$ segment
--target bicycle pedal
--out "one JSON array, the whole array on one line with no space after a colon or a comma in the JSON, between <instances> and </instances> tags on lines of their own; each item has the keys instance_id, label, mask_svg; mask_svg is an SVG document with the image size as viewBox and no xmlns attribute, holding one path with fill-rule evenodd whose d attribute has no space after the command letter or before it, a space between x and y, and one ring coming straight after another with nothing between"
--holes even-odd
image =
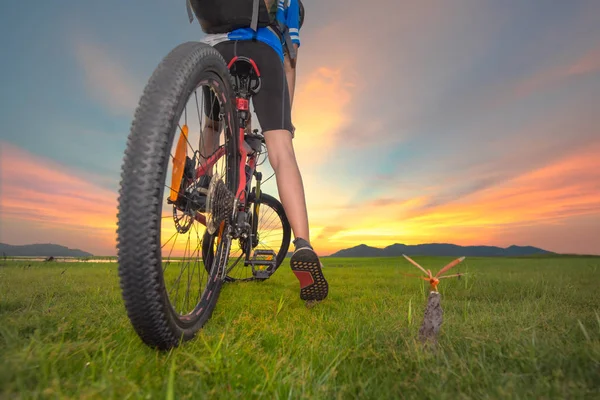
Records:
<instances>
[{"instance_id":1,"label":"bicycle pedal","mask_svg":"<svg viewBox=\"0 0 600 400\"><path fill-rule=\"evenodd\" d=\"M270 277L272 273L275 269L277 260L275 252L271 250L255 250L253 255L251 259L246 262L252 267L253 276L258 279L266 279Z\"/></svg>"},{"instance_id":2,"label":"bicycle pedal","mask_svg":"<svg viewBox=\"0 0 600 400\"><path fill-rule=\"evenodd\" d=\"M257 279L267 279L271 276L271 272L267 270L256 270L253 272L253 276Z\"/></svg>"}]
</instances>

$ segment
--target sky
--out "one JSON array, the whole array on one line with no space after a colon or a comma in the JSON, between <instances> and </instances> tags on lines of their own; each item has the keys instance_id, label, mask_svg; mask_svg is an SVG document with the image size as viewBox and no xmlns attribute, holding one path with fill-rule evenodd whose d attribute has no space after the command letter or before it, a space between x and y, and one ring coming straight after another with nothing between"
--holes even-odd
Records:
<instances>
[{"instance_id":1,"label":"sky","mask_svg":"<svg viewBox=\"0 0 600 400\"><path fill-rule=\"evenodd\" d=\"M296 128L295 149L305 186L312 241L320 255L361 244L383 247L396 243L452 243L460 245L530 245L561 253L600 254L600 1L443 0L408 1L380 0L374 8L359 0L303 0L307 12L301 35L293 121ZM202 40L203 34L197 22L188 23L184 2L117 0L91 2L57 0L50 2L3 4L0 14L0 47L4 52L0 72L0 242L10 244L55 243L101 255L115 255L116 209L122 159L133 113L148 78L164 56L181 42ZM274 178L263 189L278 198Z\"/></svg>"}]
</instances>

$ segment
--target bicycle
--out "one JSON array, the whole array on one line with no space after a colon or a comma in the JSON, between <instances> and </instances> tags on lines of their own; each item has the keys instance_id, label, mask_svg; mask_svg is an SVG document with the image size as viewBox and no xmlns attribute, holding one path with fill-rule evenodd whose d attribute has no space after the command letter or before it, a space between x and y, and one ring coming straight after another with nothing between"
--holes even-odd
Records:
<instances>
[{"instance_id":1,"label":"bicycle","mask_svg":"<svg viewBox=\"0 0 600 400\"><path fill-rule=\"evenodd\" d=\"M237 56L227 64L219 52L210 45L198 42L187 42L173 49L159 64L147 83L134 116L124 156L119 194L117 239L120 285L128 317L138 335L150 347L167 350L193 338L210 318L218 300L223 283L253 280L264 281L274 274L287 255L291 234L290 226L281 203L261 190L262 174L256 170L266 147L264 136L256 130L251 130L249 103L252 96L260 90L260 72L253 60ZM197 127L188 118L188 104L196 105ZM198 102L198 90L212 100L200 109ZM265 221L278 224L275 228L268 225L262 230L263 215L270 215ZM191 145L198 133L198 150ZM162 240L161 228L165 228L167 240ZM182 282L186 290L180 293Z\"/></svg>"}]
</instances>

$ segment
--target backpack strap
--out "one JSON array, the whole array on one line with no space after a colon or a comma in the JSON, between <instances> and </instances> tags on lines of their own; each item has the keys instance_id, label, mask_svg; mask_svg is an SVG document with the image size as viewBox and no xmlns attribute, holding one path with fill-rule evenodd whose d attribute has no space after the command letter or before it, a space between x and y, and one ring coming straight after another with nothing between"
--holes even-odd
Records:
<instances>
[{"instance_id":1,"label":"backpack strap","mask_svg":"<svg viewBox=\"0 0 600 400\"><path fill-rule=\"evenodd\" d=\"M275 20L276 27L284 41L287 48L289 56L292 61L296 59L296 52L290 35L288 26L284 23L278 20ZM284 10L288 9L288 1L284 0ZM273 3L277 4L277 0Z\"/></svg>"},{"instance_id":2,"label":"backpack strap","mask_svg":"<svg viewBox=\"0 0 600 400\"><path fill-rule=\"evenodd\" d=\"M285 25L285 30L283 34L286 46L291 60L295 60L296 58L296 50L291 39L291 38L288 27L286 26Z\"/></svg>"},{"instance_id":3,"label":"backpack strap","mask_svg":"<svg viewBox=\"0 0 600 400\"><path fill-rule=\"evenodd\" d=\"M259 6L259 1L264 1L262 0L253 0L253 10L251 24L250 28L256 32L258 27Z\"/></svg>"},{"instance_id":4,"label":"backpack strap","mask_svg":"<svg viewBox=\"0 0 600 400\"><path fill-rule=\"evenodd\" d=\"M190 1L191 0L186 0L186 6L189 22L192 23L194 18L194 17L191 6Z\"/></svg>"}]
</instances>

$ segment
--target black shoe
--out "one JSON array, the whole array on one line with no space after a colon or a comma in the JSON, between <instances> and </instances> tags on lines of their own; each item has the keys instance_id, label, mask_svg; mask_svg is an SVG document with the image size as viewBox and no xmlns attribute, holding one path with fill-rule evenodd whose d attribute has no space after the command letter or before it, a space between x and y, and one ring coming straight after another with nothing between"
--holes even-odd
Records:
<instances>
[{"instance_id":1,"label":"black shoe","mask_svg":"<svg viewBox=\"0 0 600 400\"><path fill-rule=\"evenodd\" d=\"M290 264L292 270L300 282L300 299L308 301L315 300L319 301L325 299L328 294L328 284L322 272L322 265L316 253L307 241L297 238L294 242L296 249L291 257Z\"/></svg>"}]
</instances>

